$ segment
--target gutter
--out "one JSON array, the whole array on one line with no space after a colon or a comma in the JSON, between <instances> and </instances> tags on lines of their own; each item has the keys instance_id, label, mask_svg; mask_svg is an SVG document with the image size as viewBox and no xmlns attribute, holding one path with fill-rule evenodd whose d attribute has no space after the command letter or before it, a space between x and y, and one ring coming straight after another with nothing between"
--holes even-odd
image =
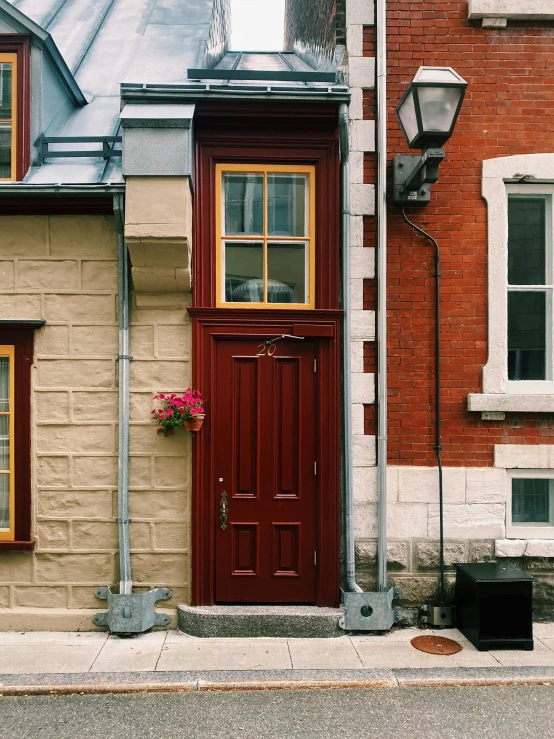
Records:
<instances>
[{"instance_id":1,"label":"gutter","mask_svg":"<svg viewBox=\"0 0 554 739\"><path fill-rule=\"evenodd\" d=\"M125 194L125 183L111 184L51 184L11 183L0 184L0 196L23 196L27 195L40 196L68 196L85 195L88 196Z\"/></svg>"}]
</instances>

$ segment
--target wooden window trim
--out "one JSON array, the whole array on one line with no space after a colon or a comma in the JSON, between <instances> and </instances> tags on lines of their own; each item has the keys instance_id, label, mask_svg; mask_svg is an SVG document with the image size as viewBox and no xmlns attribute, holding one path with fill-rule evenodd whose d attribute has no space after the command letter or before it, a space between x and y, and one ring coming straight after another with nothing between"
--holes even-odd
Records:
<instances>
[{"instance_id":1,"label":"wooden window trim","mask_svg":"<svg viewBox=\"0 0 554 739\"><path fill-rule=\"evenodd\" d=\"M0 119L4 123L9 122L12 128L11 141L11 170L10 177L6 178L0 178L0 182L12 181L16 180L18 153L17 149L18 143L17 127L18 123L18 87L17 83L18 79L18 73L17 54L9 53L4 53L0 50L0 63L12 64L12 112L10 120Z\"/></svg>"},{"instance_id":2,"label":"wooden window trim","mask_svg":"<svg viewBox=\"0 0 554 739\"><path fill-rule=\"evenodd\" d=\"M289 309L309 310L315 308L315 248L316 238L315 227L316 215L315 167L311 165L255 164L244 163L224 164L216 164L216 196L215 200L216 214L216 306L235 309L240 308L278 310ZM222 271L224 241L263 241L264 259L264 285L267 280L268 241L302 241L308 243L309 262L308 283L309 300L307 303L229 302L223 300L223 286L225 278ZM264 174L264 231L262 235L248 235L226 236L223 232L223 196L222 179L224 174L235 172ZM302 237L276 237L268 235L268 196L267 179L268 175L282 173L308 175L309 200L308 215L308 233Z\"/></svg>"},{"instance_id":3,"label":"wooden window trim","mask_svg":"<svg viewBox=\"0 0 554 739\"><path fill-rule=\"evenodd\" d=\"M12 445L14 478L13 495L13 509L14 521L9 540L4 535L0 541L0 550L29 550L35 548L31 537L31 414L30 410L31 392L31 369L33 361L35 324L17 326L9 325L0 325L0 346L14 346L14 371L13 406L16 410Z\"/></svg>"},{"instance_id":4,"label":"wooden window trim","mask_svg":"<svg viewBox=\"0 0 554 739\"><path fill-rule=\"evenodd\" d=\"M15 68L16 72L15 93L16 101L14 118L15 122L13 138L14 144L12 167L12 179L0 179L0 182L15 181L22 181L27 173L30 165L30 38L19 34L1 34L0 39L0 59L4 56L15 57Z\"/></svg>"},{"instance_id":5,"label":"wooden window trim","mask_svg":"<svg viewBox=\"0 0 554 739\"><path fill-rule=\"evenodd\" d=\"M9 359L9 403L7 412L0 412L0 416L8 416L9 420L8 438L9 440L9 460L7 473L9 476L10 485L9 494L9 530L0 529L0 541L13 541L15 537L15 454L14 456L15 446L14 442L15 436L15 345L0 345L0 357ZM0 475L4 476L7 471L1 471Z\"/></svg>"}]
</instances>

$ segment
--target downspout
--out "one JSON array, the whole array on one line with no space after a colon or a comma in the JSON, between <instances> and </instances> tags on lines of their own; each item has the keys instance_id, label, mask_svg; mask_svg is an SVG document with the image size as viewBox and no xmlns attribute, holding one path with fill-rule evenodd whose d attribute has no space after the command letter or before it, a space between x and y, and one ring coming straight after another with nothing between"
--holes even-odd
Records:
<instances>
[{"instance_id":1,"label":"downspout","mask_svg":"<svg viewBox=\"0 0 554 739\"><path fill-rule=\"evenodd\" d=\"M376 197L377 233L377 312L376 320L377 360L377 460L378 510L378 537L377 548L378 590L384 593L387 589L387 401L387 188L386 180L387 158L387 96L386 73L387 56L386 47L386 0L376 0L376 77L377 99L377 188Z\"/></svg>"},{"instance_id":2,"label":"downspout","mask_svg":"<svg viewBox=\"0 0 554 739\"><path fill-rule=\"evenodd\" d=\"M341 169L341 242L342 264L343 328L343 412L344 434L344 495L345 517L345 591L363 593L356 581L355 564L354 513L353 488L352 427L351 377L351 346L350 301L351 286L350 269L350 178L348 126L349 122L348 106L342 103L339 108L339 126Z\"/></svg>"},{"instance_id":3,"label":"downspout","mask_svg":"<svg viewBox=\"0 0 554 739\"><path fill-rule=\"evenodd\" d=\"M114 200L114 211L118 235L118 297L119 319L119 400L118 459L118 527L120 574L120 585L119 594L132 594L132 586L130 550L129 515L129 432L130 410L130 333L128 268L127 253L124 235L124 195L115 195Z\"/></svg>"},{"instance_id":4,"label":"downspout","mask_svg":"<svg viewBox=\"0 0 554 739\"><path fill-rule=\"evenodd\" d=\"M352 481L350 376L345 377L344 409L345 425L345 450L350 449L350 456L346 456L346 489L345 502L346 508L347 572L350 576L346 583L351 587L351 592L343 592L343 601L346 610L344 617L339 620L339 626L348 631L386 631L400 618L399 613L393 609L393 601L402 594L395 586L387 590L387 525L386 514L387 492L386 486L387 460L387 327L386 319L387 303L387 265L386 261L387 231L386 208L387 204L386 181L387 156L386 41L386 0L376 0L376 40L377 136L377 180L376 203L377 227L377 303L376 336L378 357L377 376L377 405L378 540L377 546L378 592L362 592L355 582L355 548L353 530L353 498ZM348 253L349 243L343 243L343 293L345 297L345 310L349 308L350 276ZM348 235L349 203L344 194L344 190L348 191L349 182L344 177L348 177L348 162L343 160L343 238ZM345 350L344 369L350 373L350 335L347 311L345 317ZM344 147L341 137L341 153Z\"/></svg>"},{"instance_id":5,"label":"downspout","mask_svg":"<svg viewBox=\"0 0 554 739\"><path fill-rule=\"evenodd\" d=\"M109 631L123 637L135 636L157 626L168 626L171 620L169 615L156 612L155 605L157 600L168 600L173 593L169 588L158 587L146 592L132 594L129 518L129 443L130 403L130 317L128 260L125 239L124 194L115 194L113 206L118 238L118 299L119 321L119 357L118 476L118 513L117 517L120 573L119 591L114 593L110 587L103 586L96 590L96 598L108 601L108 611L94 615L93 622L98 626L107 626Z\"/></svg>"}]
</instances>

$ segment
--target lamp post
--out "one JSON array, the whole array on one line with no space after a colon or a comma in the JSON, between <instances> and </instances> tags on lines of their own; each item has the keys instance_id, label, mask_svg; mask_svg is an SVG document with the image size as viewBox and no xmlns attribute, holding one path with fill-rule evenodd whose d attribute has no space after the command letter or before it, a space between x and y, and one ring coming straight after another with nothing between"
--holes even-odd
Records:
<instances>
[{"instance_id":1,"label":"lamp post","mask_svg":"<svg viewBox=\"0 0 554 739\"><path fill-rule=\"evenodd\" d=\"M467 82L450 67L420 67L414 78L396 108L396 113L409 147L422 149L422 156L396 155L393 160L393 203L398 204L427 204L430 200L430 184L437 181L439 173L439 165L445 155L442 146L452 135L465 94Z\"/></svg>"}]
</instances>

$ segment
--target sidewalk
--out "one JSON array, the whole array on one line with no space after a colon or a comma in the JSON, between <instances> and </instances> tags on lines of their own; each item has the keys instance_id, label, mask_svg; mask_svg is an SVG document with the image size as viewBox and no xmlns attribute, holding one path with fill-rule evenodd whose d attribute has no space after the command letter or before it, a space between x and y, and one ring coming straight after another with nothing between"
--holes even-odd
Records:
<instances>
[{"instance_id":1,"label":"sidewalk","mask_svg":"<svg viewBox=\"0 0 554 739\"><path fill-rule=\"evenodd\" d=\"M0 694L95 692L118 692L247 688L252 689L330 687L390 687L402 685L471 685L554 682L554 623L534 625L535 651L499 650L479 653L456 629L437 630L399 629L382 636L347 636L331 639L200 639L175 631L161 631L144 634L134 639L123 639L98 632L10 632L0 633ZM454 639L462 645L462 651L452 656L430 655L414 649L409 642L414 636L434 633Z\"/></svg>"}]
</instances>

